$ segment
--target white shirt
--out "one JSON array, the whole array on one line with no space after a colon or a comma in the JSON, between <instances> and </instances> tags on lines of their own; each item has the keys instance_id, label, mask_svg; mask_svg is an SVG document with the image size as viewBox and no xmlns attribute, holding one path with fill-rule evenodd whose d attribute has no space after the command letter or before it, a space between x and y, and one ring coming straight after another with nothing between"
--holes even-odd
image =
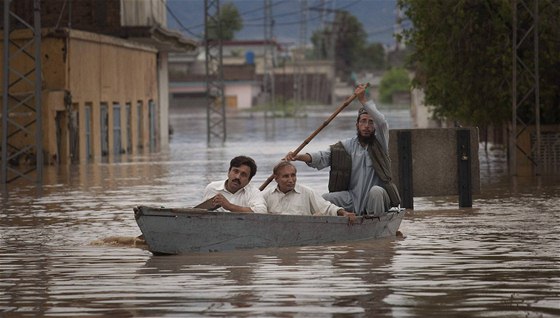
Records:
<instances>
[{"instance_id":1,"label":"white shirt","mask_svg":"<svg viewBox=\"0 0 560 318\"><path fill-rule=\"evenodd\" d=\"M284 193L277 188L279 187L270 188L264 191L264 197L268 208L268 212L274 214L307 215L328 215L337 216L337 211L341 209L341 208L324 199L313 190L307 186L296 184L293 190L286 193Z\"/></svg>"},{"instance_id":2,"label":"white shirt","mask_svg":"<svg viewBox=\"0 0 560 318\"><path fill-rule=\"evenodd\" d=\"M261 191L257 188L252 186L250 183L236 192L234 193L229 192L225 187L225 181L216 181L207 185L204 192L203 201L211 198L220 192L230 203L241 206L250 208L254 213L267 213L267 207ZM230 212L222 207L220 207L215 211Z\"/></svg>"}]
</instances>

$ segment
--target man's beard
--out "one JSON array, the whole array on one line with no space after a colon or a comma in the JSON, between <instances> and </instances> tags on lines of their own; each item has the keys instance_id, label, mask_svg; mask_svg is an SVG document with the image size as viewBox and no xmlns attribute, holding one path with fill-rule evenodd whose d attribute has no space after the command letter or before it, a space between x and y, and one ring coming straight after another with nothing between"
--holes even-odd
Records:
<instances>
[{"instance_id":1,"label":"man's beard","mask_svg":"<svg viewBox=\"0 0 560 318\"><path fill-rule=\"evenodd\" d=\"M373 143L375 139L375 132L371 132L373 133L369 136L362 136L357 130L357 136L360 143L369 145L373 144Z\"/></svg>"}]
</instances>

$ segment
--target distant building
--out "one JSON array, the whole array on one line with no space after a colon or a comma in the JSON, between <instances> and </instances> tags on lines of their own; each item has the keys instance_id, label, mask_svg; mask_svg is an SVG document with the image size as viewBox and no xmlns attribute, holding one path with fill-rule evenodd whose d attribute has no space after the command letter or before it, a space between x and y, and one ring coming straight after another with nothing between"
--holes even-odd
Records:
<instances>
[{"instance_id":1,"label":"distant building","mask_svg":"<svg viewBox=\"0 0 560 318\"><path fill-rule=\"evenodd\" d=\"M285 48L274 41L254 40L233 40L223 42L222 49L224 72L224 93L226 97L226 104L229 109L247 109L264 102L268 97L263 90L263 77L265 72L264 53L269 52L273 56L271 68L274 74L274 89L276 98L290 99L294 98L294 90L303 88L295 86L294 77L298 72L302 72L302 83L306 83L305 88L305 99L319 103L329 103L331 97L332 73L332 64L328 61L305 61L296 65L291 58L291 53ZM206 103L205 53L202 51L197 54L187 53L175 53L169 55L170 93L172 107L205 107Z\"/></svg>"},{"instance_id":2,"label":"distant building","mask_svg":"<svg viewBox=\"0 0 560 318\"><path fill-rule=\"evenodd\" d=\"M415 88L411 90L411 114L414 128L445 128L449 126L447 124L439 120L432 119L432 115L428 105L425 104L425 95L423 90Z\"/></svg>"},{"instance_id":3,"label":"distant building","mask_svg":"<svg viewBox=\"0 0 560 318\"><path fill-rule=\"evenodd\" d=\"M256 80L255 65L245 64L247 65L224 65L224 93L226 97L226 107L230 109L244 109L252 107L256 98L261 91L260 82ZM206 97L206 74L173 71L173 62L170 65L171 70L169 76L169 90L171 98L170 105L173 107L206 107L207 102ZM204 62L196 61L192 67L197 67Z\"/></svg>"},{"instance_id":4,"label":"distant building","mask_svg":"<svg viewBox=\"0 0 560 318\"><path fill-rule=\"evenodd\" d=\"M92 0L81 0L67 5L67 1L41 1L42 41L41 45L43 84L42 96L43 136L43 146L46 163L84 162L127 153L134 153L148 149L155 150L168 145L168 75L167 57L169 52L184 52L196 50L196 43L162 27L166 22L166 12L165 1L157 0L130 1L112 0L100 1ZM33 18L32 0L12 1L12 10L20 16ZM21 44L32 36L28 30L14 30L10 35L11 40ZM23 136L17 139L21 146L34 142L33 136ZM24 57L16 57L11 63L24 67L26 62ZM10 88L22 94L27 90L23 83Z\"/></svg>"}]
</instances>

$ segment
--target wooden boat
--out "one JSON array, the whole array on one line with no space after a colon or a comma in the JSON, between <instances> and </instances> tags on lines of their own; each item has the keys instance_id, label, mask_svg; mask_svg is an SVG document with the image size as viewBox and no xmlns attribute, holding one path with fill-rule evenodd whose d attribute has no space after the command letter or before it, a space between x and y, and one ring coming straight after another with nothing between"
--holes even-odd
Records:
<instances>
[{"instance_id":1,"label":"wooden boat","mask_svg":"<svg viewBox=\"0 0 560 318\"><path fill-rule=\"evenodd\" d=\"M218 212L197 208L171 208L141 206L134 208L135 218L150 251L155 254L180 254L196 252L213 252L242 249L315 245L372 239L395 236L405 213L403 209L396 209L380 217L357 217L356 222L349 224L348 218L340 216L313 216Z\"/></svg>"}]
</instances>

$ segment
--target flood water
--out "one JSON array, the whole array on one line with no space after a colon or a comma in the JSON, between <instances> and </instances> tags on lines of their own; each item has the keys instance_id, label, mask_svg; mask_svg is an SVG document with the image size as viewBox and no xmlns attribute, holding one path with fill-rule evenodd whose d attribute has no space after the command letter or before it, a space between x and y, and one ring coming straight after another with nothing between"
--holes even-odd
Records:
<instances>
[{"instance_id":1,"label":"flood water","mask_svg":"<svg viewBox=\"0 0 560 318\"><path fill-rule=\"evenodd\" d=\"M245 114L227 119L228 141L223 145L207 147L205 112L173 113L170 119L174 131L169 148L159 153L123 157L110 163L46 167L44 187L24 186L13 187L1 198L0 231L0 317L36 317L40 316L183 317L211 316L222 317L559 317L560 311L560 178L551 176L512 178L507 176L504 152L496 148L480 154L482 194L474 195L473 208L458 209L458 197L414 198L415 210L408 212L401 226L406 237L337 245L255 250L173 256L155 256L132 241L140 232L134 220L132 208L138 204L177 207L192 206L200 202L203 188L208 182L225 178L230 158L241 153L256 158L259 169L253 180L258 186L269 176L274 163L290 150L294 149L331 114L326 111L317 111L304 118L270 119ZM320 150L339 139L354 135L355 110L341 114L303 150ZM298 163L298 181L311 186L320 192L326 191L327 171L316 171ZM401 109L383 109L392 128L411 128L408 111Z\"/></svg>"}]
</instances>

